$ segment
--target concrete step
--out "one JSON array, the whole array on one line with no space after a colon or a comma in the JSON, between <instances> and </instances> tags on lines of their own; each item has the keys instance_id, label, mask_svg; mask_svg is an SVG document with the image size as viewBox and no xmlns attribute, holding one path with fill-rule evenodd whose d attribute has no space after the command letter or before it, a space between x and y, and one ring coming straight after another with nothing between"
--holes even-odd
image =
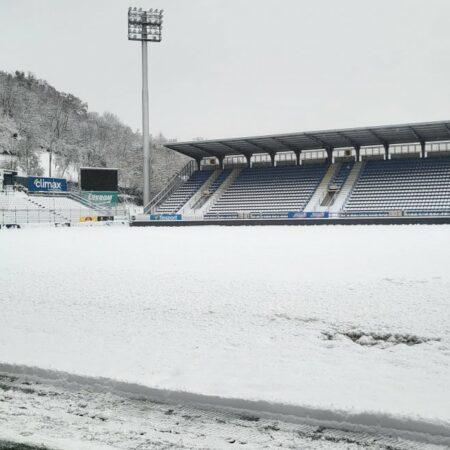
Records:
<instances>
[{"instance_id":1,"label":"concrete step","mask_svg":"<svg viewBox=\"0 0 450 450\"><path fill-rule=\"evenodd\" d=\"M328 190L328 185L334 174L338 171L341 166L341 163L336 163L331 165L330 165L326 173L313 195L308 203L304 209L304 211L308 212L319 211L320 209L320 205Z\"/></svg>"},{"instance_id":2,"label":"concrete step","mask_svg":"<svg viewBox=\"0 0 450 450\"><path fill-rule=\"evenodd\" d=\"M363 168L365 164L364 162L355 162L353 167L348 176L346 181L337 195L333 204L330 208L330 212L338 212L342 210Z\"/></svg>"}]
</instances>

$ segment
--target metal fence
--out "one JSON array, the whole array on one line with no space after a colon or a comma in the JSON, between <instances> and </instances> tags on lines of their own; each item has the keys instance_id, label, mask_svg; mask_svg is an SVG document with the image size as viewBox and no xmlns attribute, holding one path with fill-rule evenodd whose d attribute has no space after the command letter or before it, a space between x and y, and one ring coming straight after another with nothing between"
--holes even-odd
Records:
<instances>
[{"instance_id":1,"label":"metal fence","mask_svg":"<svg viewBox=\"0 0 450 450\"><path fill-rule=\"evenodd\" d=\"M66 223L74 223L107 220L129 220L129 214L127 209L121 208L114 208L106 210L96 211L84 209L0 209L0 225L36 224L51 223L49 224Z\"/></svg>"}]
</instances>

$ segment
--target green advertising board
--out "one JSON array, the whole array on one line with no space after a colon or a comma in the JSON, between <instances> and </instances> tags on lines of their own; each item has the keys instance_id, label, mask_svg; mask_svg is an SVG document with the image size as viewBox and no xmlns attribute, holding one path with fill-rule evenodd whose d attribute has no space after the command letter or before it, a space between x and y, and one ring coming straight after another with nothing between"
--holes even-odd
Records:
<instances>
[{"instance_id":1,"label":"green advertising board","mask_svg":"<svg viewBox=\"0 0 450 450\"><path fill-rule=\"evenodd\" d=\"M82 198L89 202L94 204L100 207L115 207L118 202L118 192L104 191L82 191L81 194Z\"/></svg>"}]
</instances>

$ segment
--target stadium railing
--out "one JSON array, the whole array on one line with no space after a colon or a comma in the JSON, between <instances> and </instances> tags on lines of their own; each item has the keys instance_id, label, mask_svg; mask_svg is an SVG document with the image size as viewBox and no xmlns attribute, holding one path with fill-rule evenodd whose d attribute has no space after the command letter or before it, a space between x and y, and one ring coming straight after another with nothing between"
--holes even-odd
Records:
<instances>
[{"instance_id":1,"label":"stadium railing","mask_svg":"<svg viewBox=\"0 0 450 450\"><path fill-rule=\"evenodd\" d=\"M110 208L106 206L102 206L92 202L72 191L68 191L64 192L28 192L29 197L66 197L71 199L85 206L90 209L100 211L104 211L102 210L108 211Z\"/></svg>"},{"instance_id":2,"label":"stadium railing","mask_svg":"<svg viewBox=\"0 0 450 450\"><path fill-rule=\"evenodd\" d=\"M170 179L165 188L160 191L148 204L144 206L144 213L154 213L157 206L163 202L169 195L183 183L188 180L194 171L197 170L197 165L195 161L191 160L178 172Z\"/></svg>"}]
</instances>

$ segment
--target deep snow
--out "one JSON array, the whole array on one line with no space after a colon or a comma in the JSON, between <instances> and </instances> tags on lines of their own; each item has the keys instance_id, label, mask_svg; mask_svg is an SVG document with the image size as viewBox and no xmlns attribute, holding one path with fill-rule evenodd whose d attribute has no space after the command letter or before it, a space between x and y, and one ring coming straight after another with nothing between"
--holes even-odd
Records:
<instances>
[{"instance_id":1,"label":"deep snow","mask_svg":"<svg viewBox=\"0 0 450 450\"><path fill-rule=\"evenodd\" d=\"M450 291L450 226L336 226L332 227L305 227L102 228L5 230L0 232L0 361L123 380L153 387L252 400L259 400L354 413L366 412L427 421L450 429L450 338L449 315Z\"/></svg>"}]
</instances>

